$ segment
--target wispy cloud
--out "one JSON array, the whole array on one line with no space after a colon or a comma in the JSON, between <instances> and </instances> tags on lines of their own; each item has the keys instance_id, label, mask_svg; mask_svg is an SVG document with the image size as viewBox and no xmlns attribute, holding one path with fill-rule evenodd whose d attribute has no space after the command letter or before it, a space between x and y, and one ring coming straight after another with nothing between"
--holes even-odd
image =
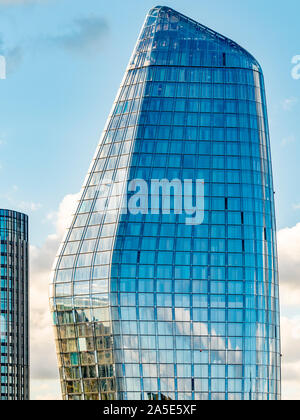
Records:
<instances>
[{"instance_id":1,"label":"wispy cloud","mask_svg":"<svg viewBox=\"0 0 300 420\"><path fill-rule=\"evenodd\" d=\"M8 76L14 72L15 72L21 63L23 58L23 50L21 46L17 46L7 51L5 55L6 61L6 71Z\"/></svg>"},{"instance_id":2,"label":"wispy cloud","mask_svg":"<svg viewBox=\"0 0 300 420\"><path fill-rule=\"evenodd\" d=\"M282 102L282 106L284 110L289 111L295 107L298 103L299 102L298 98L294 97L290 97L292 98L287 98Z\"/></svg>"},{"instance_id":3,"label":"wispy cloud","mask_svg":"<svg viewBox=\"0 0 300 420\"><path fill-rule=\"evenodd\" d=\"M289 135L291 136L288 136L282 139L281 144L282 147L285 147L296 142L296 137L293 135Z\"/></svg>"},{"instance_id":4,"label":"wispy cloud","mask_svg":"<svg viewBox=\"0 0 300 420\"><path fill-rule=\"evenodd\" d=\"M3 146L7 144L5 137L5 136L0 133L0 146Z\"/></svg>"},{"instance_id":5,"label":"wispy cloud","mask_svg":"<svg viewBox=\"0 0 300 420\"><path fill-rule=\"evenodd\" d=\"M66 32L60 35L49 37L49 41L53 44L66 50L74 52L93 52L103 45L103 42L107 36L109 31L109 26L106 20L97 16L92 16L75 19L73 23Z\"/></svg>"},{"instance_id":6,"label":"wispy cloud","mask_svg":"<svg viewBox=\"0 0 300 420\"><path fill-rule=\"evenodd\" d=\"M0 55L4 57L6 70L5 68L5 75L9 75L13 73L21 63L23 56L23 49L20 45L9 48L7 47L1 34L0 35ZM0 1L0 6L1 4L1 0Z\"/></svg>"},{"instance_id":7,"label":"wispy cloud","mask_svg":"<svg viewBox=\"0 0 300 420\"><path fill-rule=\"evenodd\" d=\"M43 49L47 46L51 45L65 50L69 52L80 54L92 54L99 51L103 46L106 39L108 38L109 28L107 21L103 18L95 15L84 17L80 17L74 20L58 34L46 34L45 37L40 37L38 41ZM7 77L16 71L22 62L26 51L31 49L32 45L36 40L32 40L25 46L21 44L8 47L0 32L0 55L5 59L6 67L6 75ZM23 4L32 3L36 0L0 0L0 5ZM45 2L48 0L40 0Z\"/></svg>"},{"instance_id":8,"label":"wispy cloud","mask_svg":"<svg viewBox=\"0 0 300 420\"><path fill-rule=\"evenodd\" d=\"M0 0L0 5L6 5L11 6L9 5L27 4L41 2L46 0Z\"/></svg>"},{"instance_id":9,"label":"wispy cloud","mask_svg":"<svg viewBox=\"0 0 300 420\"><path fill-rule=\"evenodd\" d=\"M58 382L59 384L57 363L55 351L54 338L52 330L52 324L49 307L48 292L52 265L61 240L66 228L70 222L70 215L72 215L78 199L78 194L67 195L62 201L57 212L52 213L49 219L53 221L55 233L48 236L41 247L30 246L30 276L31 286L30 290L31 308L31 379L34 384L39 386L34 388L34 392L33 399L57 399L61 397L57 386ZM54 386L48 387L44 389L40 388L41 383L49 384L53 382Z\"/></svg>"},{"instance_id":10,"label":"wispy cloud","mask_svg":"<svg viewBox=\"0 0 300 420\"><path fill-rule=\"evenodd\" d=\"M287 228L283 229L278 232L278 245L279 267L281 285L282 303L287 304L300 304L300 284L299 280L300 266L300 223L291 228Z\"/></svg>"},{"instance_id":11,"label":"wispy cloud","mask_svg":"<svg viewBox=\"0 0 300 420\"><path fill-rule=\"evenodd\" d=\"M1 200L11 207L18 211L29 213L36 212L40 210L43 207L41 203L32 201L21 200L17 197L19 189L17 185L12 185L6 193L1 193L0 196L0 200ZM1 163L0 165L0 169L2 169Z\"/></svg>"},{"instance_id":12,"label":"wispy cloud","mask_svg":"<svg viewBox=\"0 0 300 420\"><path fill-rule=\"evenodd\" d=\"M40 210L42 206L40 203L31 202L27 202L23 201L19 203L19 208L23 211L29 211L34 212Z\"/></svg>"},{"instance_id":13,"label":"wispy cloud","mask_svg":"<svg viewBox=\"0 0 300 420\"><path fill-rule=\"evenodd\" d=\"M298 317L286 318L288 317L282 317L281 322L282 348L282 352L283 356L282 361L282 370L283 392L283 399L299 399L300 391L300 356L299 358L300 350L300 318Z\"/></svg>"}]
</instances>

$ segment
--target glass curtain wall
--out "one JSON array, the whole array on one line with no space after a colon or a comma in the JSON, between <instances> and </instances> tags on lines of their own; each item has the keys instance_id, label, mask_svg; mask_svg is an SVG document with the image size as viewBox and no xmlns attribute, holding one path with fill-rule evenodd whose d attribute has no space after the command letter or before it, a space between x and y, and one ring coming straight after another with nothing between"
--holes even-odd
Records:
<instances>
[{"instance_id":1,"label":"glass curtain wall","mask_svg":"<svg viewBox=\"0 0 300 420\"><path fill-rule=\"evenodd\" d=\"M55 261L50 298L54 321L63 397L67 399L134 399L138 400L191 399L280 399L280 335L275 213L269 136L263 74L257 61L236 43L167 7L156 7L149 12L84 184L78 208ZM187 215L141 209L137 215L123 210L127 181L142 179L149 183L154 179L204 180L204 206L203 223L193 226L186 223ZM192 187L188 195L195 200L196 192Z\"/></svg>"},{"instance_id":2,"label":"glass curtain wall","mask_svg":"<svg viewBox=\"0 0 300 420\"><path fill-rule=\"evenodd\" d=\"M28 216L9 210L0 210L0 231L1 263L0 267L1 273L1 293L0 297L1 305L0 321L1 343L1 361L0 365L1 373L1 393L0 400L29 400L29 354L28 331Z\"/></svg>"}]
</instances>

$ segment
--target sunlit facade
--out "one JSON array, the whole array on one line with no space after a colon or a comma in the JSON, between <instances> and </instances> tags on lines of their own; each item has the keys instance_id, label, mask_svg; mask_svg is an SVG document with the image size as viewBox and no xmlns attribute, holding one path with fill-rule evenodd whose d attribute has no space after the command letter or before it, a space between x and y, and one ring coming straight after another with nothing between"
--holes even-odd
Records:
<instances>
[{"instance_id":1,"label":"sunlit facade","mask_svg":"<svg viewBox=\"0 0 300 420\"><path fill-rule=\"evenodd\" d=\"M274 197L266 103L262 70L256 60L236 43L167 7L156 7L148 14L84 184L77 209L55 261L50 297L54 323L63 399L174 400L218 400L280 399L280 348L279 305ZM154 179L204 180L204 204L203 224L187 225L185 214L154 212L127 213L123 211L127 181L141 179L149 182Z\"/></svg>"},{"instance_id":2,"label":"sunlit facade","mask_svg":"<svg viewBox=\"0 0 300 420\"><path fill-rule=\"evenodd\" d=\"M1 312L0 316L1 348L1 361L0 365L1 373L1 393L0 400L29 400L29 357L28 324L28 216L11 210L0 210L1 277Z\"/></svg>"}]
</instances>

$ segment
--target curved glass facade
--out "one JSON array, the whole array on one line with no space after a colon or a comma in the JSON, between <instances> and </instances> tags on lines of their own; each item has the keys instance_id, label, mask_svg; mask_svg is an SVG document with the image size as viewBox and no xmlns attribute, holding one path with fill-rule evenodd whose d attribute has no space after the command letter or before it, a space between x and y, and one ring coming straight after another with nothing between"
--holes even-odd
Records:
<instances>
[{"instance_id":1,"label":"curved glass facade","mask_svg":"<svg viewBox=\"0 0 300 420\"><path fill-rule=\"evenodd\" d=\"M0 321L1 343L1 361L0 365L1 373L1 400L29 400L29 357L28 328L28 216L11 210L0 210L1 276L1 317Z\"/></svg>"},{"instance_id":2,"label":"curved glass facade","mask_svg":"<svg viewBox=\"0 0 300 420\"><path fill-rule=\"evenodd\" d=\"M63 397L67 399L180 399L280 399L280 343L277 259L273 185L265 93L262 70L256 60L234 42L167 7L156 7L149 12L84 184L78 208L55 261L50 298L54 321ZM125 199L134 197L135 188L127 188L130 182L164 180L204 181L201 223L187 223L187 215L176 211L177 190L168 212L162 211L164 200L151 195L151 203L140 193L140 211L128 211ZM194 202L197 198L197 190L189 185L184 193Z\"/></svg>"}]
</instances>

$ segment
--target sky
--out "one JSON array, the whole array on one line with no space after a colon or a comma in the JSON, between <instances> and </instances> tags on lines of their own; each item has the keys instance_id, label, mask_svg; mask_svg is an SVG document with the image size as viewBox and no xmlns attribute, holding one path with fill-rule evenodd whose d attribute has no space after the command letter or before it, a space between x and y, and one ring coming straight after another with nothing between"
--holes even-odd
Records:
<instances>
[{"instance_id":1,"label":"sky","mask_svg":"<svg viewBox=\"0 0 300 420\"><path fill-rule=\"evenodd\" d=\"M60 392L55 354L48 306L48 291L49 273L62 234L81 187L146 14L149 9L157 4L147 0L8 0L0 0L0 55L6 58L6 79L2 79L0 70L0 207L26 212L30 217L31 269L31 399L60 399ZM300 399L300 190L299 186L300 172L299 158L300 152L299 118L300 104L300 37L299 15L300 5L299 0L243 0L213 0L209 2L200 0L168 0L167 5L238 42L258 59L264 71L267 94L276 200L281 291L283 372L283 398Z\"/></svg>"}]
</instances>

